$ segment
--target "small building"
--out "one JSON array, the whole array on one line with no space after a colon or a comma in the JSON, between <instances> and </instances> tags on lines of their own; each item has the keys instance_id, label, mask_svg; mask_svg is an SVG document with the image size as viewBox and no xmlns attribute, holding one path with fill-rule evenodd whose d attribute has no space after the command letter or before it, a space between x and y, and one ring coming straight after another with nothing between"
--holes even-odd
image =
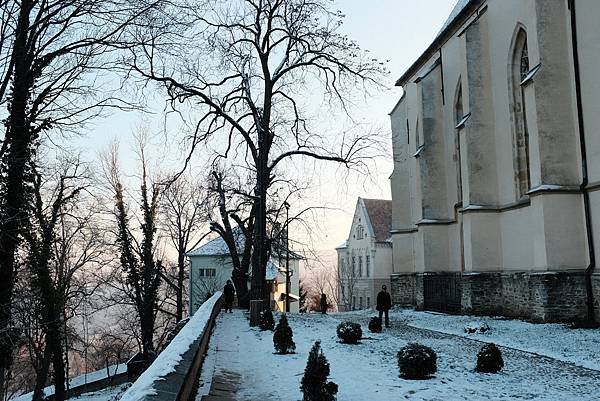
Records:
<instances>
[{"instance_id":1,"label":"small building","mask_svg":"<svg viewBox=\"0 0 600 401\"><path fill-rule=\"evenodd\" d=\"M222 289L228 280L232 277L233 267L229 250L224 240L219 236L186 254L190 262L189 286L190 314L193 314L204 301L215 292ZM266 279L271 286L272 309L278 311L285 311L286 263L286 253L273 254L267 264ZM303 258L299 255L290 251L289 259L290 279L290 312L297 313L299 309L299 277L300 262ZM238 252L242 252L245 239L240 229L235 231Z\"/></svg>"},{"instance_id":2,"label":"small building","mask_svg":"<svg viewBox=\"0 0 600 401\"><path fill-rule=\"evenodd\" d=\"M336 248L338 269L338 310L342 311L369 308L376 304L376 297L382 285L389 285L392 272L392 243L390 234L392 214L392 200L358 198L353 219L348 238L342 245Z\"/></svg>"}]
</instances>

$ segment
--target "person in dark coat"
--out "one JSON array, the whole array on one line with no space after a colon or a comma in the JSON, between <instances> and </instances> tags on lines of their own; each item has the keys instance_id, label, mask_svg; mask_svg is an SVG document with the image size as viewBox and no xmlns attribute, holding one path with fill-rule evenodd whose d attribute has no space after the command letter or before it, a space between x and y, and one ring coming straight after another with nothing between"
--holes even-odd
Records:
<instances>
[{"instance_id":1,"label":"person in dark coat","mask_svg":"<svg viewBox=\"0 0 600 401\"><path fill-rule=\"evenodd\" d=\"M386 285L382 285L382 290L378 293L377 298L377 303L376 308L379 312L379 316L380 322L384 313L385 315L385 327L389 329L389 310L392 304L390 295L387 291Z\"/></svg>"},{"instance_id":2,"label":"person in dark coat","mask_svg":"<svg viewBox=\"0 0 600 401\"><path fill-rule=\"evenodd\" d=\"M328 307L327 302L327 298L325 293L323 293L321 294L320 303L321 313L324 314L326 314Z\"/></svg>"},{"instance_id":3,"label":"person in dark coat","mask_svg":"<svg viewBox=\"0 0 600 401\"><path fill-rule=\"evenodd\" d=\"M225 309L226 313L228 310L231 314L232 312L232 306L234 299L235 289L231 281L232 280L227 280L223 293L224 293L225 305Z\"/></svg>"}]
</instances>

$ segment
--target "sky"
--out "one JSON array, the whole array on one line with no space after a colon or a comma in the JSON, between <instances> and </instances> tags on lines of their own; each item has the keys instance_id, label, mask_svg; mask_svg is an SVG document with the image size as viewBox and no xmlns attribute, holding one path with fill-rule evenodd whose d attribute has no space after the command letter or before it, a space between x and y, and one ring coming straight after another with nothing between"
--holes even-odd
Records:
<instances>
[{"instance_id":1,"label":"sky","mask_svg":"<svg viewBox=\"0 0 600 401\"><path fill-rule=\"evenodd\" d=\"M334 0L334 6L346 15L342 31L357 42L364 49L368 49L375 59L389 60L388 67L391 73L387 78L386 88L359 106L357 119L380 129L387 138L389 155L374 160L375 168L368 177L356 174L348 174L335 167L316 170L310 175L311 187L306 202L327 207L327 211L319 212L316 216L318 222L310 240L301 240L314 251L333 254L335 247L344 242L348 235L357 197L391 199L389 177L393 168L391 153L391 132L388 114L400 98L402 91L393 84L431 42L456 4L455 0ZM132 174L135 170L135 155L132 151L134 132L142 128L159 132L162 121L154 116L131 112L114 114L96 122L88 134L79 140L79 144L88 158L94 158L116 138L120 143L123 170ZM180 144L158 135L154 137L156 153L154 158L162 166L179 166L184 155ZM159 115L164 102L159 99L148 101ZM304 205L292 205L291 215L298 208Z\"/></svg>"}]
</instances>

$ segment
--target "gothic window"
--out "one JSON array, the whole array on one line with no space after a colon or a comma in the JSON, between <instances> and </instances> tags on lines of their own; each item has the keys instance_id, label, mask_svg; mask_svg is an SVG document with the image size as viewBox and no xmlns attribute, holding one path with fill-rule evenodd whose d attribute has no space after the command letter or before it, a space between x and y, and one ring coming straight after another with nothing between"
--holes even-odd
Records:
<instances>
[{"instance_id":1,"label":"gothic window","mask_svg":"<svg viewBox=\"0 0 600 401\"><path fill-rule=\"evenodd\" d=\"M454 134L454 158L456 169L457 191L457 199L458 203L462 203L462 182L461 161L460 138L459 136L460 130L464 125L465 119L463 105L462 86L460 82L459 82L454 105L454 111L456 128Z\"/></svg>"},{"instance_id":2,"label":"gothic window","mask_svg":"<svg viewBox=\"0 0 600 401\"><path fill-rule=\"evenodd\" d=\"M366 277L370 277L370 256L368 255L366 255Z\"/></svg>"},{"instance_id":3,"label":"gothic window","mask_svg":"<svg viewBox=\"0 0 600 401\"><path fill-rule=\"evenodd\" d=\"M356 230L356 239L360 240L364 238L364 227L361 225L359 225Z\"/></svg>"},{"instance_id":4,"label":"gothic window","mask_svg":"<svg viewBox=\"0 0 600 401\"><path fill-rule=\"evenodd\" d=\"M513 51L511 67L511 71L512 111L513 128L514 136L513 140L514 162L514 173L516 190L518 199L525 197L530 188L529 153L529 136L527 124L527 119L525 95L525 81L530 72L530 68L527 39L527 35L524 29L520 29L517 34Z\"/></svg>"}]
</instances>

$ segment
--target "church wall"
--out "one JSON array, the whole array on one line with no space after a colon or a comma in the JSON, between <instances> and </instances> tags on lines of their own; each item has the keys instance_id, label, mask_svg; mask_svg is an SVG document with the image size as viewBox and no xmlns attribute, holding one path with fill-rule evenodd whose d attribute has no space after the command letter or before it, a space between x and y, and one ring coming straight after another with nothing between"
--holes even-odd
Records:
<instances>
[{"instance_id":1,"label":"church wall","mask_svg":"<svg viewBox=\"0 0 600 401\"><path fill-rule=\"evenodd\" d=\"M574 82L574 67L571 52L570 13L564 1L559 4L552 0L482 0L488 9L478 15L472 15L406 85L402 117L422 124L417 131L430 136L442 132L444 143L438 143L420 158L411 157L414 150L408 145L404 167L417 173L401 187L410 191L401 195L400 199L410 198L415 211L411 216L413 226L403 225L406 231L394 233L394 272L392 286L394 301L404 305L410 300L420 308L425 304L426 284L422 274L435 273L443 280L459 280L461 284L460 300L466 313L492 313L496 309L508 315L543 320L566 320L580 314L582 306L582 272L589 262L582 196L578 189L582 179ZM596 28L600 10L600 1L577 0L581 40L586 50L581 52L583 99L589 117L585 117L591 182L600 190L600 105L600 80L597 75L600 68L600 33ZM514 41L518 27L526 30L530 70L541 62L541 67L523 87L529 137L529 193L522 198L516 180L514 100L511 85ZM460 206L456 177L454 101L459 80L462 84L464 114L472 113L459 134L462 178L462 202ZM593 216L600 216L600 195L600 191L590 194ZM443 75L431 70L432 63L441 55ZM429 167L434 164L437 170L445 173L432 182ZM432 93L434 87L443 87L442 106ZM593 227L596 244L600 243L600 220ZM411 83L429 71L429 82ZM392 115L392 129L396 132L399 126ZM600 246L596 245L596 252L600 258ZM557 272L562 281L554 280ZM430 121L434 114L439 121Z\"/></svg>"}]
</instances>

